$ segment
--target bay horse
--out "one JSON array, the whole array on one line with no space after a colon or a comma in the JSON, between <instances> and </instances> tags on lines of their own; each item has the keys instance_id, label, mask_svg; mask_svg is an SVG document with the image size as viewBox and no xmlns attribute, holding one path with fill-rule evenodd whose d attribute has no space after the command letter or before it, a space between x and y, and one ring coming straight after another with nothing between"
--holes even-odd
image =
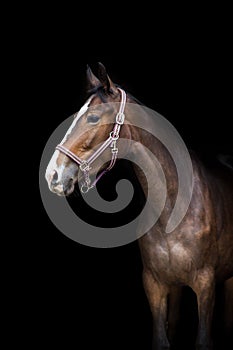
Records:
<instances>
[{"instance_id":1,"label":"bay horse","mask_svg":"<svg viewBox=\"0 0 233 350\"><path fill-rule=\"evenodd\" d=\"M47 168L46 177L50 190L56 194L68 196L74 191L74 186L78 181L78 168L81 168L85 182L82 188L82 192L87 192L92 186L89 175L96 172L95 162L98 157L104 158L106 153L110 152L109 145L114 144L110 163L97 180L116 163L117 158L123 158L126 150L117 149L114 143L118 137L128 140L134 140L148 148L155 154L165 173L167 186L167 197L164 209L155 225L144 235L138 240L143 264L143 283L153 318L153 350L169 349L179 314L179 301L182 286L189 286L196 293L198 309L198 330L196 340L196 348L200 350L212 349L211 332L212 319L215 300L215 286L217 282L227 281L233 274L233 174L231 169L223 166L215 170L209 171L195 154L190 154L193 169L194 183L191 201L185 216L179 225L170 233L165 233L165 228L175 202L179 184L174 164L167 150L159 140L130 124L124 123L124 118L129 121L135 118L130 111L124 110L125 102L135 104L139 103L135 98L118 87L109 77L104 66L99 63L99 72L95 76L88 66L87 71L87 79L90 93L87 101L76 116L61 144L57 148ZM117 124L103 124L110 117L104 108L95 108L109 102L118 102L121 109L117 116L118 120ZM145 178L139 168L135 165L134 170L146 196L147 188ZM140 148L129 147L126 152L140 152ZM94 145L103 144L97 151L93 152ZM146 163L151 164L151 159L143 154ZM150 169L153 175L153 163ZM88 166L91 161L92 169ZM156 201L160 200L157 195ZM156 177L154 183L156 188Z\"/></svg>"}]
</instances>

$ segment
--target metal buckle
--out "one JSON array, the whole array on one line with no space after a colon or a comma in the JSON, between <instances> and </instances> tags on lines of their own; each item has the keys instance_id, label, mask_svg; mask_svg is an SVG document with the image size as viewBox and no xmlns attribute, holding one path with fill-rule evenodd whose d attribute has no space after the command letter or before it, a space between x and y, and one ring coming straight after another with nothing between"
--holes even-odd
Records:
<instances>
[{"instance_id":1,"label":"metal buckle","mask_svg":"<svg viewBox=\"0 0 233 350\"><path fill-rule=\"evenodd\" d=\"M116 146L116 140L114 140L111 145L110 147L113 148L111 150L112 154L117 154L118 152L118 148Z\"/></svg>"},{"instance_id":2,"label":"metal buckle","mask_svg":"<svg viewBox=\"0 0 233 350\"><path fill-rule=\"evenodd\" d=\"M87 171L89 171L91 168L87 162L83 162L80 166L80 170L84 172Z\"/></svg>"},{"instance_id":3,"label":"metal buckle","mask_svg":"<svg viewBox=\"0 0 233 350\"><path fill-rule=\"evenodd\" d=\"M112 154L117 154L118 152L118 148L115 148L111 150Z\"/></svg>"},{"instance_id":4,"label":"metal buckle","mask_svg":"<svg viewBox=\"0 0 233 350\"><path fill-rule=\"evenodd\" d=\"M116 123L120 125L123 125L125 117L124 113L120 112L118 112L116 116Z\"/></svg>"}]
</instances>

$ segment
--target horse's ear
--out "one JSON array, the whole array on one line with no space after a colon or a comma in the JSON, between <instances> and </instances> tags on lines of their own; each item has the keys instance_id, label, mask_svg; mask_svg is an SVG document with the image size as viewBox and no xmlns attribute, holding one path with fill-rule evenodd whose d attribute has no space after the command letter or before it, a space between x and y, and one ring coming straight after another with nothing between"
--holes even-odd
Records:
<instances>
[{"instance_id":1,"label":"horse's ear","mask_svg":"<svg viewBox=\"0 0 233 350\"><path fill-rule=\"evenodd\" d=\"M88 89L90 89L94 88L98 86L101 86L101 82L100 81L93 73L89 65L87 65L87 69L86 71L87 77L87 81Z\"/></svg>"},{"instance_id":2,"label":"horse's ear","mask_svg":"<svg viewBox=\"0 0 233 350\"><path fill-rule=\"evenodd\" d=\"M106 92L114 95L114 94L118 94L118 90L114 83L112 82L107 73L105 66L100 62L98 62L98 77L103 87Z\"/></svg>"}]
</instances>

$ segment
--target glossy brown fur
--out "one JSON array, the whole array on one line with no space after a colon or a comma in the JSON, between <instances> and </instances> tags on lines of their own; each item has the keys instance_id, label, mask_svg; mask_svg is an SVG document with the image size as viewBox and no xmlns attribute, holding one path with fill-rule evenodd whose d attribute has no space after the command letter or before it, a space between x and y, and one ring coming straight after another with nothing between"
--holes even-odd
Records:
<instances>
[{"instance_id":1,"label":"glossy brown fur","mask_svg":"<svg viewBox=\"0 0 233 350\"><path fill-rule=\"evenodd\" d=\"M178 182L176 170L173 161L166 149L157 139L130 125L123 125L121 133L121 137L135 140L151 150L156 156L162 166L166 177L168 194L164 210L158 221L152 229L139 240L139 244L144 268L143 277L144 288L148 299L153 317L153 350L169 349L169 340L174 335L175 327L179 313L179 300L182 286L190 286L197 295L199 321L196 345L197 349L211 349L211 327L212 317L215 300L215 284L219 281L225 281L233 275L233 175L231 170L224 167L208 170L195 155L191 154L194 174L194 187L191 202L185 217L176 229L170 233L165 233L165 228L175 202L178 188ZM89 155L94 145L105 140L108 136L111 126L98 126L85 135L79 138L77 129L72 135L65 145L80 157ZM88 78L91 88L102 86L106 102L112 102L120 101L120 96L115 86L107 76L104 67L100 66L99 80L88 69ZM147 193L147 184L141 171L135 165L135 171L143 190ZM146 163L150 164L151 160L142 154L140 148L130 148L129 152L143 158ZM97 94L90 105L95 109L103 101ZM152 177L152 185L155 190L158 183L156 176ZM133 120L133 115L126 109L126 117L128 121ZM79 128L83 131L85 127L85 117L80 121ZM102 108L94 112L103 114L107 117ZM128 97L127 101L137 103L132 98ZM231 293L229 288L226 300L230 298ZM159 199L155 192L155 204ZM153 176L153 163L151 165ZM170 301L168 309L168 297Z\"/></svg>"},{"instance_id":2,"label":"glossy brown fur","mask_svg":"<svg viewBox=\"0 0 233 350\"><path fill-rule=\"evenodd\" d=\"M186 285L191 287L197 296L199 319L199 325L197 339L197 349L211 349L211 325L215 294L215 282L223 281L233 275L233 221L231 213L233 202L233 187L232 174L227 174L227 169L222 173L218 171L214 174L208 172L198 160L192 157L195 184L191 203L186 215L177 229L168 235L163 232L166 225L167 213L163 213L162 218L147 235L139 240L144 266L144 285L154 319L154 349L162 349L169 346L165 328L167 317L167 298L176 285ZM175 320L172 319L176 316L171 314L170 319L170 334L174 333ZM170 172L170 182L175 177ZM172 196L172 189L170 195Z\"/></svg>"}]
</instances>

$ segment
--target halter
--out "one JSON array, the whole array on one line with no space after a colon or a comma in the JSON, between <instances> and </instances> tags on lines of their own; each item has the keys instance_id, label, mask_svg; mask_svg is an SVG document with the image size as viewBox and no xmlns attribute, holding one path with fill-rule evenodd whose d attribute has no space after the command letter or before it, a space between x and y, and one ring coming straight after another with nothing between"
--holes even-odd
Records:
<instances>
[{"instance_id":1,"label":"halter","mask_svg":"<svg viewBox=\"0 0 233 350\"><path fill-rule=\"evenodd\" d=\"M91 189L96 186L97 183L104 174L112 169L116 163L118 151L117 145L117 141L120 133L121 127L124 123L125 117L124 112L126 101L126 94L124 90L118 88L121 93L121 98L120 107L118 112L116 116L115 124L113 129L110 133L108 139L92 154L88 159L84 160L80 158L68 149L61 144L60 144L55 148L67 156L71 159L78 164L79 168L84 174L84 182L81 187L81 193L87 193ZM91 182L89 172L91 168L90 166L109 146L111 149L112 157L110 162L106 169L103 170L94 181L91 185Z\"/></svg>"}]
</instances>

